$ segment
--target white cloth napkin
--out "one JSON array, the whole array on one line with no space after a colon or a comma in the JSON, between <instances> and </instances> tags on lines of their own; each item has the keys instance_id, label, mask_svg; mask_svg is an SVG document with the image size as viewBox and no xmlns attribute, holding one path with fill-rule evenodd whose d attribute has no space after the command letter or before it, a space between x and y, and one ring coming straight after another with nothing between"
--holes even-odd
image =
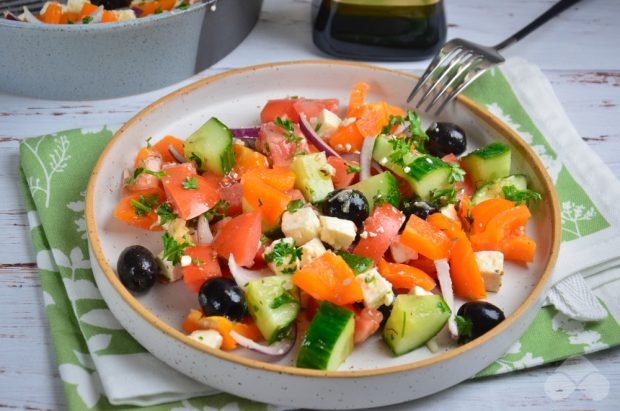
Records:
<instances>
[{"instance_id":1,"label":"white cloth napkin","mask_svg":"<svg viewBox=\"0 0 620 411\"><path fill-rule=\"evenodd\" d=\"M540 69L521 59L511 59L502 66L502 72L511 84L517 97L536 125L549 142L567 169L588 195L596 207L609 223L609 227L596 233L568 242L562 243L558 260L552 279L553 286L548 293L546 301L571 318L584 321L600 320L606 317L607 313L596 298L585 278L601 276L620 272L609 269L620 266L620 184L609 169L581 138L563 109L549 82ZM562 203L562 214L564 218L565 206Z\"/></svg>"}]
</instances>

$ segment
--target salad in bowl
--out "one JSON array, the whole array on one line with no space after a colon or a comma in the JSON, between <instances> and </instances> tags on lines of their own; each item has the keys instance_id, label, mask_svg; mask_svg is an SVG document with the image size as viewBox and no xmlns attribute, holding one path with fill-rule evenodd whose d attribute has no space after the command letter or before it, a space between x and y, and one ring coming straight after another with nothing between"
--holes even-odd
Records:
<instances>
[{"instance_id":1,"label":"salad in bowl","mask_svg":"<svg viewBox=\"0 0 620 411\"><path fill-rule=\"evenodd\" d=\"M126 330L153 355L175 369L203 383L240 396L287 407L337 409L389 405L431 394L470 377L503 354L528 326L541 305L559 246L559 207L551 181L531 149L513 131L481 107L462 96L438 118L416 113L403 104L415 78L409 74L362 64L330 61L303 61L256 66L217 74L181 89L147 107L122 127L107 145L91 175L86 198L86 221L95 279L108 306Z\"/></svg>"},{"instance_id":2,"label":"salad in bowl","mask_svg":"<svg viewBox=\"0 0 620 411\"><path fill-rule=\"evenodd\" d=\"M525 229L531 214L527 204L541 200L540 194L528 188L528 176L511 172L511 148L497 141L469 151L465 132L455 123L434 121L425 131L417 114L383 101L365 101L369 85L361 81L354 85L345 111L336 98L310 99L299 96L268 100L256 115L259 126L232 130L214 116L184 139L169 135L156 142L148 141L136 154L133 167L125 171L114 216L129 225L161 234L160 247L150 250L139 244L129 246L118 256L117 273L123 285L136 294L180 280L195 296L195 306L179 326L194 339L216 349L234 350L241 346L275 358L296 349L294 365L298 367L336 370L358 345L377 333L396 357L416 349L436 351L447 342L435 337L445 329L459 345L479 337L506 318L501 308L485 300L488 293L501 293L505 260L525 265L534 260L537 245ZM466 301L457 307L455 297Z\"/></svg>"}]
</instances>

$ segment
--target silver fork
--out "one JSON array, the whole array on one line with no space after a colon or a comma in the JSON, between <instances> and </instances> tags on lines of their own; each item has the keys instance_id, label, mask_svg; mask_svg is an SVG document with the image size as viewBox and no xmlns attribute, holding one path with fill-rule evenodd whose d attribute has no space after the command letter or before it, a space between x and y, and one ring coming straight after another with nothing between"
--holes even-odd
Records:
<instances>
[{"instance_id":1,"label":"silver fork","mask_svg":"<svg viewBox=\"0 0 620 411\"><path fill-rule=\"evenodd\" d=\"M409 96L406 102L411 102L421 90L426 89L425 93L420 98L416 105L416 109L420 109L426 100L431 99L424 111L429 113L438 103L439 105L434 115L440 114L446 106L462 91L477 78L490 68L505 61L499 51L517 42L548 21L555 16L582 0L561 0L529 24L519 31L493 47L484 46L458 38L448 41L433 59Z\"/></svg>"},{"instance_id":2,"label":"silver fork","mask_svg":"<svg viewBox=\"0 0 620 411\"><path fill-rule=\"evenodd\" d=\"M0 13L8 11L14 15L20 15L23 11L23 7L28 7L29 10L34 13L39 11L42 7L45 1L39 0L5 0L0 2Z\"/></svg>"}]
</instances>

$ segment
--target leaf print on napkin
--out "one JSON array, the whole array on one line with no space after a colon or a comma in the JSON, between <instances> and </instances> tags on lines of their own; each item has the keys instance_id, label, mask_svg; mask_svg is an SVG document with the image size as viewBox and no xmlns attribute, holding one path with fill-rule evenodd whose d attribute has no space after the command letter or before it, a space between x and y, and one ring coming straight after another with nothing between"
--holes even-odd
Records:
<instances>
[{"instance_id":1,"label":"leaf print on napkin","mask_svg":"<svg viewBox=\"0 0 620 411\"><path fill-rule=\"evenodd\" d=\"M73 364L66 363L59 366L59 370L61 378L64 382L75 386L78 395L85 405L89 408L95 406L103 394L103 390L101 386L97 372L90 373L81 367Z\"/></svg>"},{"instance_id":2,"label":"leaf print on napkin","mask_svg":"<svg viewBox=\"0 0 620 411\"><path fill-rule=\"evenodd\" d=\"M94 326L106 329L115 330L123 330L122 326L114 316L109 309L94 309L82 315L79 319L82 322Z\"/></svg>"},{"instance_id":3,"label":"leaf print on napkin","mask_svg":"<svg viewBox=\"0 0 620 411\"><path fill-rule=\"evenodd\" d=\"M564 166L559 175L556 184L557 193L561 208L562 232L562 241L571 241L592 234L609 227L609 223L596 208L581 186L576 182Z\"/></svg>"},{"instance_id":4,"label":"leaf print on napkin","mask_svg":"<svg viewBox=\"0 0 620 411\"><path fill-rule=\"evenodd\" d=\"M70 143L66 136L62 135L54 138L55 146L51 153L49 153L46 160L39 151L42 143L45 141L47 136L39 139L33 146L27 140L22 143L32 154L39 164L41 173L41 177L28 176L28 183L32 196L35 197L37 193L43 193L45 200L44 202L45 208L49 208L52 191L52 180L55 175L63 172L67 166L71 156L69 152Z\"/></svg>"}]
</instances>

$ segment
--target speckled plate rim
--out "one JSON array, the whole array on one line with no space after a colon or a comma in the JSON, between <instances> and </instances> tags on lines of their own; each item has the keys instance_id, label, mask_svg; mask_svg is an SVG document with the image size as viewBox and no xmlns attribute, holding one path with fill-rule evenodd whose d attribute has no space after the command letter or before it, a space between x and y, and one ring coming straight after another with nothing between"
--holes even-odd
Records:
<instances>
[{"instance_id":1,"label":"speckled plate rim","mask_svg":"<svg viewBox=\"0 0 620 411\"><path fill-rule=\"evenodd\" d=\"M257 65L228 71L208 77L177 90L161 98L140 111L118 130L103 150L93 170L87 187L85 213L88 239L95 258L106 278L129 306L151 325L165 334L195 349L216 357L248 367L276 373L298 376L338 378L367 377L404 372L425 367L448 360L485 344L510 327L537 301L546 289L559 253L561 230L559 204L554 186L542 163L524 140L498 118L467 97L459 95L456 103L463 105L493 129L508 140L512 149L516 149L530 165L541 182L546 201L550 203L551 217L551 248L549 258L537 284L520 306L501 323L489 332L467 344L433 357L405 364L369 370L325 371L305 369L259 361L208 347L192 339L158 318L144 307L121 283L112 267L108 264L103 252L95 221L94 193L98 175L106 159L107 153L128 128L141 121L141 117L165 105L169 102L200 88L223 79L256 71L295 65L331 65L346 66L390 73L411 78L413 85L418 77L408 73L367 64L341 61L323 60L301 60Z\"/></svg>"}]
</instances>

